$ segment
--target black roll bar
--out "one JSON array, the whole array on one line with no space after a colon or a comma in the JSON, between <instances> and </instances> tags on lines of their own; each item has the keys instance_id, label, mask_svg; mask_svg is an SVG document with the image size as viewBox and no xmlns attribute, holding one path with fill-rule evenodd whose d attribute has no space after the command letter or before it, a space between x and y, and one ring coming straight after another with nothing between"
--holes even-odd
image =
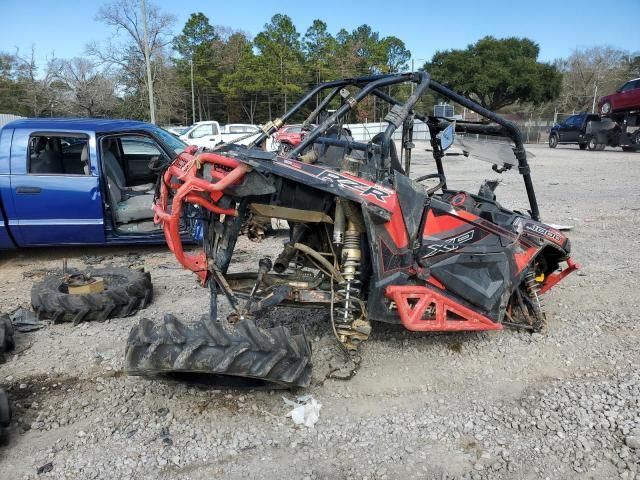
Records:
<instances>
[{"instance_id":1,"label":"black roll bar","mask_svg":"<svg viewBox=\"0 0 640 480\"><path fill-rule=\"evenodd\" d=\"M436 146L433 132L443 131L452 121L415 112L413 108L427 88L491 120L494 124L460 121L456 121L456 131L492 135L508 136L515 144L514 154L518 162L518 171L523 177L533 219L540 220L539 210L521 133L516 124L487 109L478 103L431 79L425 71L408 73L375 75L333 81L317 85L281 117L266 125L258 137L250 144L248 149L260 144L265 140L312 99L327 89L331 90L305 120L304 125L310 124L329 103L339 94L343 95L343 104L331 115L309 133L297 147L288 153L288 157L293 158L321 137L331 127L367 95L371 94L394 106L385 119L389 124L384 133L381 149L382 157L388 156L389 147L393 133L410 114L425 122L430 129L435 162L439 174L444 175L442 160L443 153ZM418 84L414 92L406 102L401 102L385 92L380 88L410 81ZM340 90L349 84L361 88L354 96ZM351 142L352 149L364 149L358 142ZM322 143L329 143L323 136Z\"/></svg>"}]
</instances>

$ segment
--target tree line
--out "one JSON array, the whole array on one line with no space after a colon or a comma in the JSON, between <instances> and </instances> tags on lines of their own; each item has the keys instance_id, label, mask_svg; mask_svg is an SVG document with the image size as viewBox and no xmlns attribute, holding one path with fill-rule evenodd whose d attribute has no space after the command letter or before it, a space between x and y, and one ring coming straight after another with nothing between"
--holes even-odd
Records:
<instances>
[{"instance_id":1,"label":"tree line","mask_svg":"<svg viewBox=\"0 0 640 480\"><path fill-rule=\"evenodd\" d=\"M382 36L366 23L349 32L343 28L333 35L324 21L317 19L302 34L288 15L276 14L254 38L240 30L216 25L203 13L193 13L178 34L174 36L175 18L147 1L146 16L147 31L146 46L138 0L115 0L99 8L96 20L112 28L113 36L109 41L88 43L83 56L69 59L50 57L44 65L37 65L35 52L0 52L0 112L29 116L74 116L149 119L148 81L145 66L145 46L149 53L156 117L159 124L190 124L194 120L214 119L224 122L262 123L279 116L308 90L318 83L339 78L409 70L411 54L402 40L394 36ZM486 37L465 49L438 51L424 67L438 80L475 99L490 109L536 109L540 111L556 108L584 110L591 106L594 93L608 94L631 75L640 76L640 56L605 46L576 51L570 57L550 63L539 62L539 46L530 39ZM377 121L384 117L389 107L372 99L358 105L353 121ZM429 111L438 98L427 94L419 107ZM409 87L399 86L392 93L402 99L410 95Z\"/></svg>"}]
</instances>

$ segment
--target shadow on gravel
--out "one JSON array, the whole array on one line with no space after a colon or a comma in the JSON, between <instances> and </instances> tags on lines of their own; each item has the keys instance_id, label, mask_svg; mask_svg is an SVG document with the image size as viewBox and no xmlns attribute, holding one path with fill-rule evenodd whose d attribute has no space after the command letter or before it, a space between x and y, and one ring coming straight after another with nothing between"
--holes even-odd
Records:
<instances>
[{"instance_id":1,"label":"shadow on gravel","mask_svg":"<svg viewBox=\"0 0 640 480\"><path fill-rule=\"evenodd\" d=\"M15 439L17 435L28 431L40 412L42 405L42 398L47 397L53 397L67 394L69 389L79 384L83 381L75 377L68 377L52 378L45 375L38 375L4 383L4 389L8 397L12 413L11 425L4 445L10 445ZM0 461L2 458L2 450L0 450Z\"/></svg>"},{"instance_id":2,"label":"shadow on gravel","mask_svg":"<svg viewBox=\"0 0 640 480\"><path fill-rule=\"evenodd\" d=\"M188 373L182 372L180 373L169 373L146 378L150 378L168 383L179 383L194 386L204 390L211 389L250 390L285 390L290 388L260 379L201 373Z\"/></svg>"},{"instance_id":3,"label":"shadow on gravel","mask_svg":"<svg viewBox=\"0 0 640 480\"><path fill-rule=\"evenodd\" d=\"M104 257L107 259L110 257L124 257L130 255L138 255L142 256L152 254L165 253L169 251L166 245L130 246L97 246L93 247L83 246L55 247L23 249L0 252L0 263L6 261L13 261L19 266L23 266L20 261L24 260L24 266L30 265L33 261L42 260L50 260L75 259L80 260L84 257Z\"/></svg>"}]
</instances>

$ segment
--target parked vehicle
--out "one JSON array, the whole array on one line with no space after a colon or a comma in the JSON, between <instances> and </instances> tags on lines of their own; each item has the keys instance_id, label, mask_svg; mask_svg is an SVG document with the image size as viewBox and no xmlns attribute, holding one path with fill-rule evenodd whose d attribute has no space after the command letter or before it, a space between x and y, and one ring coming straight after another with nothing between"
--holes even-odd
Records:
<instances>
[{"instance_id":1,"label":"parked vehicle","mask_svg":"<svg viewBox=\"0 0 640 480\"><path fill-rule=\"evenodd\" d=\"M75 119L25 119L12 122L4 126L0 132L0 249L50 245L164 243L162 228L153 223L154 213L152 209L157 173L149 166L170 163L186 147L185 143L161 128L144 122L119 120Z\"/></svg>"},{"instance_id":2,"label":"parked vehicle","mask_svg":"<svg viewBox=\"0 0 640 480\"><path fill-rule=\"evenodd\" d=\"M301 143L305 133L305 131L302 125L285 125L278 130L274 137L274 140L280 153L286 153Z\"/></svg>"},{"instance_id":3,"label":"parked vehicle","mask_svg":"<svg viewBox=\"0 0 640 480\"><path fill-rule=\"evenodd\" d=\"M635 110L640 110L640 77L627 82L613 94L601 97L598 102L599 110L602 115L609 115L613 113Z\"/></svg>"},{"instance_id":4,"label":"parked vehicle","mask_svg":"<svg viewBox=\"0 0 640 480\"><path fill-rule=\"evenodd\" d=\"M240 140L236 143L247 145L254 139L261 130L258 126L247 124L230 124L222 126L216 121L202 121L195 124L190 127L178 137L189 145L196 145L200 147L212 148L224 143L233 142L252 133L257 135Z\"/></svg>"},{"instance_id":5,"label":"parked vehicle","mask_svg":"<svg viewBox=\"0 0 640 480\"><path fill-rule=\"evenodd\" d=\"M162 127L170 133L178 137L184 133L190 127L180 126L164 126L166 127Z\"/></svg>"},{"instance_id":6,"label":"parked vehicle","mask_svg":"<svg viewBox=\"0 0 640 480\"><path fill-rule=\"evenodd\" d=\"M640 150L640 115L628 112L624 114L606 117L595 114L582 113L570 116L564 121L553 126L549 134L549 147L554 148L560 144L578 144L580 149L602 150L606 147L621 147L625 151L633 151Z\"/></svg>"},{"instance_id":7,"label":"parked vehicle","mask_svg":"<svg viewBox=\"0 0 640 480\"><path fill-rule=\"evenodd\" d=\"M549 136L549 144L550 148L554 148L560 144L578 144L581 149L586 149L588 145L588 140L586 136L586 129L588 121L600 121L600 116L596 114L579 113L575 115L570 116L562 122L555 124L551 129Z\"/></svg>"}]
</instances>

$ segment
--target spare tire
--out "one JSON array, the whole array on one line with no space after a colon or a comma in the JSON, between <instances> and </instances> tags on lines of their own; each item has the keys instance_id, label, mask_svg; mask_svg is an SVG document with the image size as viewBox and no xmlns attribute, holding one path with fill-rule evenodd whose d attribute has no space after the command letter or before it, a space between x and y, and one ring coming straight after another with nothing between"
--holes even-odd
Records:
<instances>
[{"instance_id":1,"label":"spare tire","mask_svg":"<svg viewBox=\"0 0 640 480\"><path fill-rule=\"evenodd\" d=\"M11 350L15 347L14 336L14 328L9 316L3 313L0 317L0 362L2 362L2 354Z\"/></svg>"},{"instance_id":2,"label":"spare tire","mask_svg":"<svg viewBox=\"0 0 640 480\"><path fill-rule=\"evenodd\" d=\"M149 273L144 271L125 268L105 268L92 270L87 273L94 277L101 277L105 284L105 289L99 293L81 294L69 294L65 292L65 278L61 273L48 276L41 282L33 285L31 293L31 304L40 319L47 318L52 319L54 323L69 321L75 324L90 320L104 321L108 318L126 317L135 314L138 310L146 307L152 299L153 289Z\"/></svg>"},{"instance_id":3,"label":"spare tire","mask_svg":"<svg viewBox=\"0 0 640 480\"><path fill-rule=\"evenodd\" d=\"M294 335L282 326L267 329L258 327L252 320L241 320L232 331L223 327L221 323L210 320L208 316L203 316L200 322L194 325L185 325L168 313L161 324L154 324L150 319L143 319L131 330L127 343L125 357L125 370L128 375L189 374L209 374L258 379L287 387L307 387L311 379L311 347L304 334Z\"/></svg>"}]
</instances>

